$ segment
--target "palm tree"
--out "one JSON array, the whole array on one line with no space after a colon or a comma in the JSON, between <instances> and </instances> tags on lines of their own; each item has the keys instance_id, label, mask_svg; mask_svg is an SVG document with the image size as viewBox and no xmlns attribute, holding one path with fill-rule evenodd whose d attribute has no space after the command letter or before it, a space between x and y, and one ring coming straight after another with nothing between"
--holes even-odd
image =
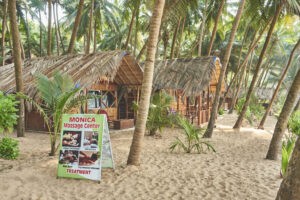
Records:
<instances>
[{"instance_id":1,"label":"palm tree","mask_svg":"<svg viewBox=\"0 0 300 200\"><path fill-rule=\"evenodd\" d=\"M131 146L130 151L127 162L128 165L139 165L139 161L142 148L142 141L144 136L146 125L146 121L147 119L151 93L152 89L152 84L154 67L154 63L159 32L161 24L162 18L165 2L165 0L156 0L155 3L150 29L149 36L147 51L146 62L144 71L144 75L141 94L141 100L140 105L143 105L139 110L136 124Z\"/></svg>"},{"instance_id":2,"label":"palm tree","mask_svg":"<svg viewBox=\"0 0 300 200\"><path fill-rule=\"evenodd\" d=\"M300 137L298 137L297 141L296 141L294 149L288 166L286 175L282 181L279 190L277 194L276 200L296 200L300 199L300 189L299 191L300 185L300 180L299 182L300 174Z\"/></svg>"},{"instance_id":3,"label":"palm tree","mask_svg":"<svg viewBox=\"0 0 300 200\"><path fill-rule=\"evenodd\" d=\"M275 128L271 142L268 151L266 158L270 160L276 160L277 158L278 151L281 143L282 137L287 127L287 124L291 114L292 113L300 92L300 69L299 69L294 81L293 82L292 86L291 86L283 107L277 122Z\"/></svg>"},{"instance_id":4,"label":"palm tree","mask_svg":"<svg viewBox=\"0 0 300 200\"><path fill-rule=\"evenodd\" d=\"M219 76L217 89L215 95L214 101L208 126L203 137L208 137L208 138L212 137L213 130L218 110L219 101L221 92L221 88L223 83L226 70L229 60L231 53L232 48L236 32L237 32L238 26L242 15L246 0L241 0L239 6L234 22L228 43L225 54L223 59L222 68Z\"/></svg>"},{"instance_id":5,"label":"palm tree","mask_svg":"<svg viewBox=\"0 0 300 200\"><path fill-rule=\"evenodd\" d=\"M264 128L264 124L271 109L273 103L277 95L281 85L291 65L293 58L294 55L296 51L300 46L300 38L297 43L294 47L290 55L289 60L285 69L285 70L282 75L273 94L272 99L271 99L269 104L261 121L258 127L259 129L263 129Z\"/></svg>"},{"instance_id":6,"label":"palm tree","mask_svg":"<svg viewBox=\"0 0 300 200\"><path fill-rule=\"evenodd\" d=\"M246 113L248 105L249 105L251 96L254 90L258 76L259 73L263 62L264 57L267 51L268 46L270 42L272 34L278 19L282 10L285 5L287 6L291 4L296 7L297 11L300 10L300 8L299 3L298 3L295 1L290 1L280 0L279 5L277 5L276 11L274 16L267 36L257 64L256 67L251 84L249 88L243 108L233 128L240 128L241 125L244 117Z\"/></svg>"},{"instance_id":7,"label":"palm tree","mask_svg":"<svg viewBox=\"0 0 300 200\"><path fill-rule=\"evenodd\" d=\"M94 6L94 0L92 0L91 3L90 13L89 26L89 30L88 34L87 43L86 53L88 54L90 51L90 42L92 35L92 24L93 20Z\"/></svg>"},{"instance_id":8,"label":"palm tree","mask_svg":"<svg viewBox=\"0 0 300 200\"><path fill-rule=\"evenodd\" d=\"M2 49L1 47L2 51L1 53L2 61L1 65L4 66L5 64L5 27L6 23L7 7L7 0L4 0L3 5L4 3L4 8L2 24L2 39L1 43Z\"/></svg>"},{"instance_id":9,"label":"palm tree","mask_svg":"<svg viewBox=\"0 0 300 200\"><path fill-rule=\"evenodd\" d=\"M202 54L202 43L204 35L204 28L206 23L207 11L208 4L208 0L205 0L205 5L202 18L202 22L200 28L199 40L198 49L198 56L199 58Z\"/></svg>"},{"instance_id":10,"label":"palm tree","mask_svg":"<svg viewBox=\"0 0 300 200\"><path fill-rule=\"evenodd\" d=\"M78 9L76 17L75 22L73 29L71 38L69 43L68 52L70 54L74 53L73 52L75 39L77 34L79 24L82 10L84 4L84 0L80 0L78 5Z\"/></svg>"},{"instance_id":11,"label":"palm tree","mask_svg":"<svg viewBox=\"0 0 300 200\"><path fill-rule=\"evenodd\" d=\"M52 0L48 0L48 31L47 46L47 54L49 57L52 53L51 45L52 37L52 25L51 27L52 23L51 25L52 21Z\"/></svg>"},{"instance_id":12,"label":"palm tree","mask_svg":"<svg viewBox=\"0 0 300 200\"><path fill-rule=\"evenodd\" d=\"M37 102L22 93L17 94L22 97L34 105L40 113L41 113L48 128L50 137L50 144L51 150L49 155L53 157L57 149L56 144L59 132L60 132L62 115L69 112L72 109L79 106L84 104L89 99L100 98L95 95L82 96L84 95L76 95L83 89L74 87L73 79L68 75L63 75L57 71L52 78L54 79L50 79L46 76L42 74L38 74L36 77L37 80L36 85L38 92L39 98L44 102Z\"/></svg>"},{"instance_id":13,"label":"palm tree","mask_svg":"<svg viewBox=\"0 0 300 200\"><path fill-rule=\"evenodd\" d=\"M207 55L210 56L212 49L213 44L216 34L219 20L221 16L223 8L225 4L226 0L222 0L222 1L219 8L216 19L213 30L209 44Z\"/></svg>"},{"instance_id":14,"label":"palm tree","mask_svg":"<svg viewBox=\"0 0 300 200\"><path fill-rule=\"evenodd\" d=\"M11 30L13 41L13 51L14 65L15 71L16 87L16 91L19 92L23 92L23 88L22 67L22 63L20 45L19 33L16 14L16 0L11 0L8 2L9 16L10 20ZM19 115L17 127L17 136L19 137L23 137L25 136L24 127L24 100L20 98L20 99L17 100L21 103L19 103Z\"/></svg>"}]
</instances>

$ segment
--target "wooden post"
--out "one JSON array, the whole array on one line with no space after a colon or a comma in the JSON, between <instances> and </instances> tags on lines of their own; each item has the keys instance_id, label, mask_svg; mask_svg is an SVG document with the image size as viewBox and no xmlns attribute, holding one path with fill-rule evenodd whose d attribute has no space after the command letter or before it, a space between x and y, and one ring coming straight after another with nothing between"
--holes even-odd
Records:
<instances>
[{"instance_id":1,"label":"wooden post","mask_svg":"<svg viewBox=\"0 0 300 200\"><path fill-rule=\"evenodd\" d=\"M187 108L186 109L186 116L189 121L189 97L186 97L186 102L187 100L186 105Z\"/></svg>"},{"instance_id":2,"label":"wooden post","mask_svg":"<svg viewBox=\"0 0 300 200\"><path fill-rule=\"evenodd\" d=\"M180 104L180 99L179 92L180 91L176 90L176 94L177 104L177 112L181 112L179 110L180 106L179 102Z\"/></svg>"},{"instance_id":3,"label":"wooden post","mask_svg":"<svg viewBox=\"0 0 300 200\"><path fill-rule=\"evenodd\" d=\"M202 94L200 94L198 98L198 125L202 124L201 123L201 116L202 118L201 113L202 99Z\"/></svg>"},{"instance_id":4,"label":"wooden post","mask_svg":"<svg viewBox=\"0 0 300 200\"><path fill-rule=\"evenodd\" d=\"M207 110L208 108L207 113L208 117L207 118L209 122L210 112L210 86L208 86L207 93Z\"/></svg>"}]
</instances>

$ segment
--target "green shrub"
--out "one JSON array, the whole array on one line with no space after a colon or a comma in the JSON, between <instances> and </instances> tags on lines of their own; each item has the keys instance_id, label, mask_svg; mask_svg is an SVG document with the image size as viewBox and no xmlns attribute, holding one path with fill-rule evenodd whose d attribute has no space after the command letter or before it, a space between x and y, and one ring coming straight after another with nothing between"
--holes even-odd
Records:
<instances>
[{"instance_id":1,"label":"green shrub","mask_svg":"<svg viewBox=\"0 0 300 200\"><path fill-rule=\"evenodd\" d=\"M0 90L0 133L2 133L6 131L7 130L11 133L13 130L15 124L17 124L17 121L18 115L16 114L18 110L16 107L18 105L18 101L15 100L15 96L13 95L7 95L5 96Z\"/></svg>"},{"instance_id":2,"label":"green shrub","mask_svg":"<svg viewBox=\"0 0 300 200\"><path fill-rule=\"evenodd\" d=\"M299 136L300 134L300 110L299 110L295 112L294 112L291 116L288 122L288 128L289 132L290 132L295 135Z\"/></svg>"},{"instance_id":3,"label":"green shrub","mask_svg":"<svg viewBox=\"0 0 300 200\"><path fill-rule=\"evenodd\" d=\"M2 138L1 137L0 144L0 156L1 158L10 160L15 159L19 156L19 141L13 139L6 136Z\"/></svg>"},{"instance_id":4,"label":"green shrub","mask_svg":"<svg viewBox=\"0 0 300 200\"><path fill-rule=\"evenodd\" d=\"M159 129L160 133L164 127L173 126L177 121L177 114L172 111L170 107L171 106L172 98L168 93L164 92L159 92L154 94L151 98L148 115L146 126L147 129L149 133L149 135L153 135L152 136L156 134ZM132 106L131 107L132 110L136 110L136 112L139 108L139 106L134 102Z\"/></svg>"},{"instance_id":5,"label":"green shrub","mask_svg":"<svg viewBox=\"0 0 300 200\"><path fill-rule=\"evenodd\" d=\"M169 148L172 152L173 151L177 148L181 148L187 153L191 153L195 150L199 153L205 152L204 151L206 146L206 150L208 151L213 150L211 151L216 152L214 148L209 142L201 141L200 136L202 136L204 129L200 128L196 128L187 120L185 120L181 118L179 118L179 124L184 130L185 139L183 142L178 136L176 139L173 143Z\"/></svg>"},{"instance_id":6,"label":"green shrub","mask_svg":"<svg viewBox=\"0 0 300 200\"><path fill-rule=\"evenodd\" d=\"M264 111L264 107L260 104L255 96L256 95L252 95L250 101L249 106L248 106L245 114L245 118L249 121L250 124L253 124L255 117L258 121L259 120L263 117ZM246 100L246 99L245 95L244 97L240 98L237 103L235 108L238 113L239 114L240 114L242 110Z\"/></svg>"},{"instance_id":7,"label":"green shrub","mask_svg":"<svg viewBox=\"0 0 300 200\"><path fill-rule=\"evenodd\" d=\"M220 114L218 115L223 115L224 114L224 110L222 109L220 109L218 113Z\"/></svg>"},{"instance_id":8,"label":"green shrub","mask_svg":"<svg viewBox=\"0 0 300 200\"><path fill-rule=\"evenodd\" d=\"M290 157L293 151L294 145L296 140L294 139L296 138L291 137L287 137L287 140L282 142L282 154L281 171L282 175L285 176L287 167L289 162Z\"/></svg>"}]
</instances>

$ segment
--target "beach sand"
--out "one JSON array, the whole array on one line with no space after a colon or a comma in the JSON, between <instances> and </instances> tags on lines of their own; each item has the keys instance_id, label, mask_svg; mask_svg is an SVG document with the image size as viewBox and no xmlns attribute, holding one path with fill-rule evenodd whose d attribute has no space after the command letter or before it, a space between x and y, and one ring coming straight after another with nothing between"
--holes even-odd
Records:
<instances>
[{"instance_id":1,"label":"beach sand","mask_svg":"<svg viewBox=\"0 0 300 200\"><path fill-rule=\"evenodd\" d=\"M21 151L19 159L14 161L8 161L0 159L0 200L34 199L60 199L65 200L74 199L124 199L128 200L139 199L190 199L235 200L253 199L262 200L275 199L281 181L280 174L280 161L268 161L265 157L276 121L273 117L268 119L265 131L257 130L248 126L236 132L231 128L235 121L237 116L228 114L218 117L218 122L212 139L204 139L213 145L217 152L200 154L171 153L168 148L175 137L180 135L180 129L165 129L160 137L145 136L140 166L126 166L133 131L111 132L112 148L116 166L115 172L108 169L103 169L101 184L93 181L69 179L56 179L58 156L48 157L49 147L49 138L48 134L27 132L25 138L19 138Z\"/></svg>"}]
</instances>

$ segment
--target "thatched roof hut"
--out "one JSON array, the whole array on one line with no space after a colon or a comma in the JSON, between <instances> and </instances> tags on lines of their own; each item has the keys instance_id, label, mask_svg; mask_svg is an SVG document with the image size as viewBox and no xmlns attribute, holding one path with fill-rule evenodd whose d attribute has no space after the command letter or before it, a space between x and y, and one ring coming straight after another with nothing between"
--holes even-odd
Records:
<instances>
[{"instance_id":1,"label":"thatched roof hut","mask_svg":"<svg viewBox=\"0 0 300 200\"><path fill-rule=\"evenodd\" d=\"M219 58L215 57L198 57L196 58L184 58L168 60L156 61L155 64L153 84L153 87L157 89L183 89L184 94L187 96L199 95L200 92L205 89L210 85L214 87L217 86L219 74L221 66ZM141 67L144 68L144 63L140 63Z\"/></svg>"},{"instance_id":2,"label":"thatched roof hut","mask_svg":"<svg viewBox=\"0 0 300 200\"><path fill-rule=\"evenodd\" d=\"M87 87L97 81L114 81L117 85L128 86L142 85L143 73L140 67L133 57L126 52L122 51L109 51L107 52L100 52L92 54L68 55L60 56L41 57L23 61L23 76L25 93L32 97L36 95L35 80L34 75L37 73L41 73L49 77L53 76L53 72L57 70L72 77L74 82L82 87ZM15 91L15 83L14 64L10 64L0 68L0 90L6 93L11 93Z\"/></svg>"}]
</instances>

